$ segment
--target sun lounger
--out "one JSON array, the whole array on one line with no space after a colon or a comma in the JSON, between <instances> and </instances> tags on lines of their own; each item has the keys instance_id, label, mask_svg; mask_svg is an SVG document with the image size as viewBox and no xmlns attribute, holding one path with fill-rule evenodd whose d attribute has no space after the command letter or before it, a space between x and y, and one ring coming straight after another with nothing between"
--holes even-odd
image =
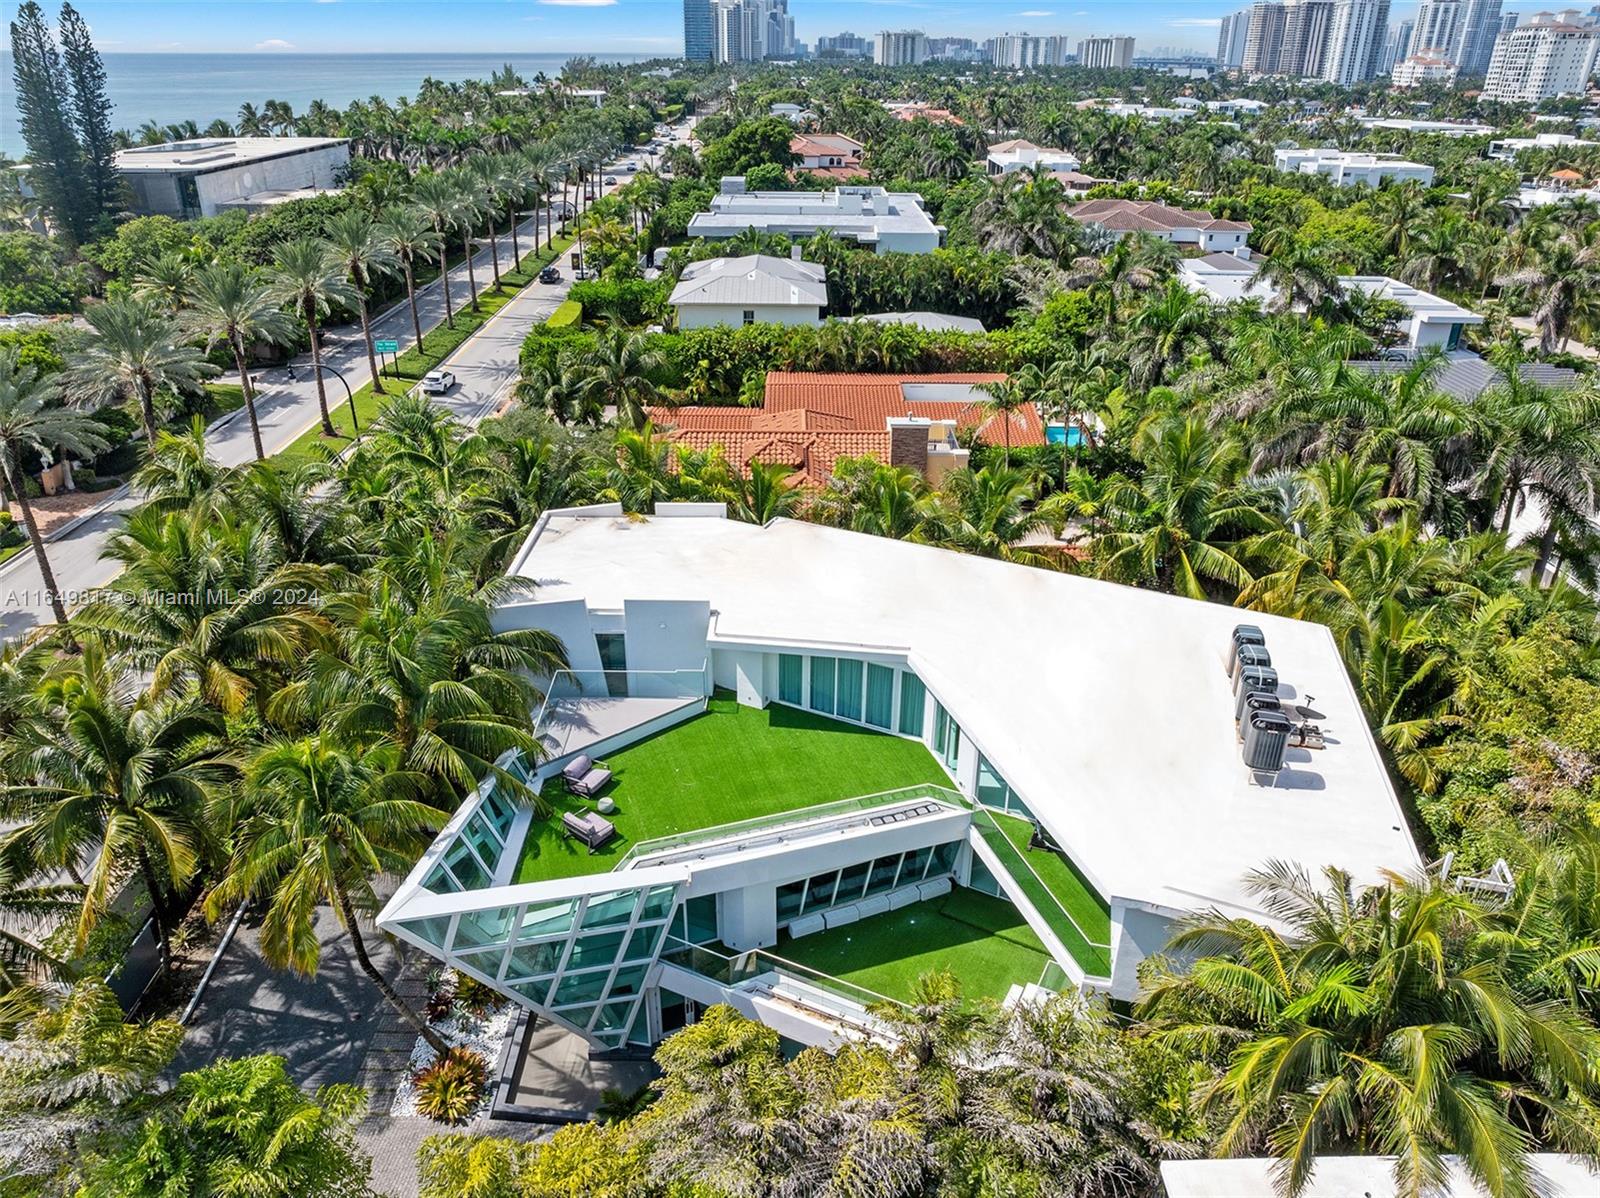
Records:
<instances>
[{"instance_id":1,"label":"sun lounger","mask_svg":"<svg viewBox=\"0 0 1600 1198\"><path fill-rule=\"evenodd\" d=\"M595 852L615 835L616 829L610 821L595 813L591 813L581 816L571 812L565 812L562 816L563 828L567 834L585 844L591 853Z\"/></svg>"}]
</instances>

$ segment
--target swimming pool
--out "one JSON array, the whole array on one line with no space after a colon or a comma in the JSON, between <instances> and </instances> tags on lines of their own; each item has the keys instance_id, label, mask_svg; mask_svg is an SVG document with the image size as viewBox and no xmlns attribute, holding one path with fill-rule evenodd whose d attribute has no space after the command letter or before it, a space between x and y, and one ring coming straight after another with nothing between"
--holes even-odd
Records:
<instances>
[{"instance_id":1,"label":"swimming pool","mask_svg":"<svg viewBox=\"0 0 1600 1198\"><path fill-rule=\"evenodd\" d=\"M1069 427L1058 423L1047 425L1046 431L1048 444L1064 444L1070 448L1076 448L1082 444L1083 438L1083 432L1081 428L1075 425Z\"/></svg>"}]
</instances>

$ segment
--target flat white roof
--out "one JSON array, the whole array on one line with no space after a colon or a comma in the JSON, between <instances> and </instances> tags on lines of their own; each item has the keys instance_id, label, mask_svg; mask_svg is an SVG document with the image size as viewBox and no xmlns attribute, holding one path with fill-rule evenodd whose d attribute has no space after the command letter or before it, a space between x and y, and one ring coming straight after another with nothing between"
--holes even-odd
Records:
<instances>
[{"instance_id":1,"label":"flat white roof","mask_svg":"<svg viewBox=\"0 0 1600 1198\"><path fill-rule=\"evenodd\" d=\"M1443 298L1387 276L1346 276L1339 279L1344 288L1358 289L1374 296L1399 302L1424 321L1436 321L1467 324L1481 324L1483 318L1470 310Z\"/></svg>"},{"instance_id":2,"label":"flat white roof","mask_svg":"<svg viewBox=\"0 0 1600 1198\"><path fill-rule=\"evenodd\" d=\"M819 264L765 255L747 255L741 257L706 259L685 267L669 299L672 305L712 304L717 305L750 304L826 307L828 301L825 267Z\"/></svg>"},{"instance_id":3,"label":"flat white roof","mask_svg":"<svg viewBox=\"0 0 1600 1198\"><path fill-rule=\"evenodd\" d=\"M914 193L892 193L880 187L860 186L808 192L722 191L713 197L711 211L693 214L687 227L688 236L732 236L747 228L827 228L840 234L871 241L884 232L937 235L939 229L921 206L921 197Z\"/></svg>"},{"instance_id":4,"label":"flat white roof","mask_svg":"<svg viewBox=\"0 0 1600 1198\"><path fill-rule=\"evenodd\" d=\"M200 173L348 143L348 139L319 137L229 137L225 138L201 138L150 146L139 146L117 151L114 164L120 172L189 172Z\"/></svg>"},{"instance_id":5,"label":"flat white roof","mask_svg":"<svg viewBox=\"0 0 1600 1198\"><path fill-rule=\"evenodd\" d=\"M712 608L711 641L903 654L965 731L1106 895L1178 912L1211 906L1259 912L1241 884L1243 875L1277 858L1314 870L1333 863L1370 882L1384 869L1414 870L1421 862L1331 635L1323 626L792 520L760 527L702 514L636 520L592 509L549 514L514 564L513 573L537 582L536 602L584 601L591 610L621 611L626 600L706 600ZM1294 751L1275 788L1256 785L1240 759L1225 661L1232 629L1240 622L1260 625L1287 698L1314 701L1329 747Z\"/></svg>"},{"instance_id":6,"label":"flat white roof","mask_svg":"<svg viewBox=\"0 0 1600 1198\"><path fill-rule=\"evenodd\" d=\"M1278 1162L1270 1158L1236 1158L1160 1162L1161 1177L1167 1198L1276 1198L1279 1192L1273 1184L1273 1169ZM1377 1198L1394 1194L1393 1156L1325 1156L1318 1157L1314 1173L1300 1198ZM1583 1198L1600 1192L1600 1178L1576 1155L1535 1153L1528 1159L1548 1183L1548 1198ZM1435 1192L1438 1198L1488 1198L1488 1194L1462 1168L1459 1156L1445 1156L1448 1172L1444 1185Z\"/></svg>"}]
</instances>

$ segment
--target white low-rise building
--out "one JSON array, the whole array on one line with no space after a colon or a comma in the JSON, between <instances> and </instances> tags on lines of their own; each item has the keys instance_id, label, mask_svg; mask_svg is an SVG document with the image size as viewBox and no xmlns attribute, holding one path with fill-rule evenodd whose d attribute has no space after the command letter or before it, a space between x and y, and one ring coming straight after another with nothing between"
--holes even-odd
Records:
<instances>
[{"instance_id":1,"label":"white low-rise building","mask_svg":"<svg viewBox=\"0 0 1600 1198\"><path fill-rule=\"evenodd\" d=\"M1180 245L1192 245L1208 253L1242 251L1248 257L1247 238L1252 229L1250 223L1219 218L1204 210L1188 210L1156 202L1119 199L1099 199L1076 203L1068 211L1073 220L1095 227L1120 238L1130 233L1140 232Z\"/></svg>"},{"instance_id":2,"label":"white low-rise building","mask_svg":"<svg viewBox=\"0 0 1600 1198\"><path fill-rule=\"evenodd\" d=\"M923 207L923 198L915 193L894 193L877 186L842 186L834 190L815 192L747 192L742 176L724 177L710 211L698 213L689 219L688 236L716 239L734 237L748 229L794 237L808 237L825 230L838 237L850 239L879 252L927 253L941 246L945 228L934 223Z\"/></svg>"},{"instance_id":3,"label":"white low-rise building","mask_svg":"<svg viewBox=\"0 0 1600 1198\"><path fill-rule=\"evenodd\" d=\"M1048 171L1076 172L1081 164L1080 159L1070 151L1040 146L1022 139L1012 139L988 146L986 162L988 175L999 175L1041 167Z\"/></svg>"},{"instance_id":4,"label":"white low-rise building","mask_svg":"<svg viewBox=\"0 0 1600 1198\"><path fill-rule=\"evenodd\" d=\"M1307 148L1285 147L1274 150L1274 166L1279 171L1310 175L1323 175L1340 187L1363 185L1376 188L1385 182L1397 183L1415 181L1426 187L1432 185L1435 169L1429 165L1407 161L1396 154L1353 152L1321 147Z\"/></svg>"},{"instance_id":5,"label":"white low-rise building","mask_svg":"<svg viewBox=\"0 0 1600 1198\"><path fill-rule=\"evenodd\" d=\"M1513 161L1518 153L1530 150L1600 150L1600 142L1586 140L1572 134L1548 132L1540 132L1531 137L1518 137L1498 139L1490 142L1487 152L1487 157L1507 161Z\"/></svg>"},{"instance_id":6,"label":"white low-rise building","mask_svg":"<svg viewBox=\"0 0 1600 1198\"><path fill-rule=\"evenodd\" d=\"M1241 97L1218 100L1204 101L1204 105L1209 111L1223 115L1244 115L1251 116L1258 115L1272 106L1268 102Z\"/></svg>"},{"instance_id":7,"label":"white low-rise building","mask_svg":"<svg viewBox=\"0 0 1600 1198\"><path fill-rule=\"evenodd\" d=\"M734 258L718 258L694 262L685 267L668 301L675 308L679 329L759 323L818 326L828 302L825 267L815 263L763 255L751 255Z\"/></svg>"},{"instance_id":8,"label":"white low-rise building","mask_svg":"<svg viewBox=\"0 0 1600 1198\"><path fill-rule=\"evenodd\" d=\"M1495 126L1473 122L1384 117L1361 117L1358 122L1365 128L1388 130L1418 134L1431 134L1453 137L1480 136L1495 132Z\"/></svg>"},{"instance_id":9,"label":"white low-rise building","mask_svg":"<svg viewBox=\"0 0 1600 1198\"><path fill-rule=\"evenodd\" d=\"M234 137L200 139L127 149L116 152L115 165L128 184L133 197L130 210L139 215L164 215L181 218L209 217L231 208L254 210L340 188L350 161L348 139L311 137Z\"/></svg>"}]
</instances>

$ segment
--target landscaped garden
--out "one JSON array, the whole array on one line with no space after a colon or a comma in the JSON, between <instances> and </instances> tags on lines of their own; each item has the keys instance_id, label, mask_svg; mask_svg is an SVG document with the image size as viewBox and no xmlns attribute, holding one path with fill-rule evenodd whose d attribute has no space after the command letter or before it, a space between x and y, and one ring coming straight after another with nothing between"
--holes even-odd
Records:
<instances>
[{"instance_id":1,"label":"landscaped garden","mask_svg":"<svg viewBox=\"0 0 1600 1198\"><path fill-rule=\"evenodd\" d=\"M605 758L614 778L600 797L611 798L617 809L605 817L617 827L617 836L594 853L562 833L560 813L593 811L594 803L563 793L558 781L544 788L553 813L531 825L514 878L518 882L540 881L610 870L635 843L835 801L925 784L950 787L948 777L920 741L898 738L774 703L764 710L739 706L730 694L717 694L704 713Z\"/></svg>"}]
</instances>

